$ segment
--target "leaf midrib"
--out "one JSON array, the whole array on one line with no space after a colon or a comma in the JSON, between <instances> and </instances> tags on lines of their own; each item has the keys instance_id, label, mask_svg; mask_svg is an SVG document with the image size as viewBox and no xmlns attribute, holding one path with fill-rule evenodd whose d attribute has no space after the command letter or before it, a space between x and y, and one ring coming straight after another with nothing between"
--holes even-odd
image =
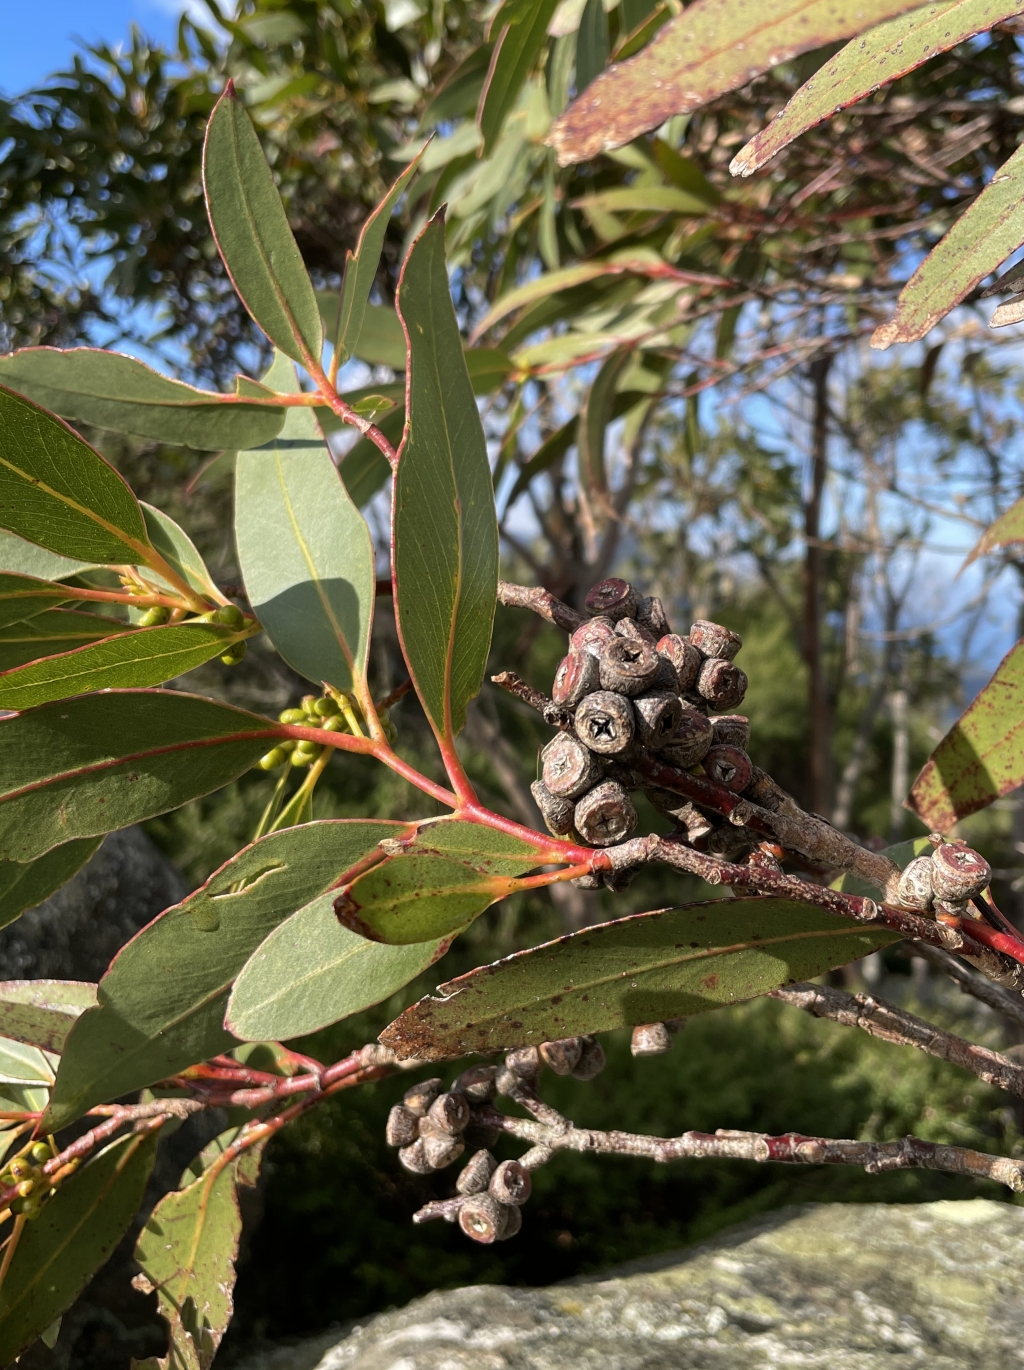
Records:
<instances>
[{"instance_id":1,"label":"leaf midrib","mask_svg":"<svg viewBox=\"0 0 1024 1370\"><path fill-rule=\"evenodd\" d=\"M140 555L143 564L146 564L148 556L153 550L149 544L140 541L73 498L57 491L40 478L31 475L4 456L0 456L0 466L5 466L14 474L31 486L86 517Z\"/></svg>"}]
</instances>

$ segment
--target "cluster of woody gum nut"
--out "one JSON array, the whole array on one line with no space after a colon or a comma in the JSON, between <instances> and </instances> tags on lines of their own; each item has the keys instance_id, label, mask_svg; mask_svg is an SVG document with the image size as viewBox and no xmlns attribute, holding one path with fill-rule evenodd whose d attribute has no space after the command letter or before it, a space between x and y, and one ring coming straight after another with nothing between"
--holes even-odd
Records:
<instances>
[{"instance_id":1,"label":"cluster of woody gum nut","mask_svg":"<svg viewBox=\"0 0 1024 1370\"><path fill-rule=\"evenodd\" d=\"M695 621L686 637L671 632L660 599L640 596L627 581L611 577L594 586L585 599L590 618L571 634L569 650L556 671L551 700L572 720L572 731L561 731L541 752L542 777L531 789L551 834L605 847L628 839L639 820L629 792L641 789L655 808L676 820L676 836L705 851L733 858L759 840L671 791L651 787L636 766L646 756L706 777L774 812L796 802L746 754L751 730L747 717L726 712L742 703L749 680L733 661L743 643L738 634L711 621ZM478 1148L457 1178L457 1198L423 1209L421 1220L441 1215L457 1222L466 1235L483 1244L512 1237L521 1229L521 1207L531 1195L530 1155L498 1164L489 1149L502 1133L491 1103L498 1094L522 1102L544 1067L583 1081L593 1079L605 1066L604 1050L593 1036L581 1036L517 1049L506 1054L504 1065L477 1065L463 1072L446 1091L438 1078L412 1086L389 1114L386 1138L407 1170L422 1175L454 1163L469 1145ZM949 921L981 917L970 904L990 883L991 870L984 858L961 842L944 842L935 836L936 850L911 862L902 873L897 894L901 905ZM644 1024L633 1029L633 1056L657 1055L669 1049L679 1022ZM579 877L577 884L618 888L630 872Z\"/></svg>"}]
</instances>

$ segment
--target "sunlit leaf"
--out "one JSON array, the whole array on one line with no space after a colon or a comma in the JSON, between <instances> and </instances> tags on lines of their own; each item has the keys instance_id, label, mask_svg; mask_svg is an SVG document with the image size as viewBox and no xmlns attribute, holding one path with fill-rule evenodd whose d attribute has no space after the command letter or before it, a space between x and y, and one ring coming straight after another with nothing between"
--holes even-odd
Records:
<instances>
[{"instance_id":1,"label":"sunlit leaf","mask_svg":"<svg viewBox=\"0 0 1024 1370\"><path fill-rule=\"evenodd\" d=\"M476 119L484 140L484 154L489 155L494 149L535 62L547 42L547 30L558 0L506 0L491 20L490 35L495 41L488 70L478 103Z\"/></svg>"},{"instance_id":2,"label":"sunlit leaf","mask_svg":"<svg viewBox=\"0 0 1024 1370\"><path fill-rule=\"evenodd\" d=\"M119 618L105 615L60 609L44 611L23 622L9 624L0 630L0 671L8 671L39 659L70 651L129 630L129 625Z\"/></svg>"},{"instance_id":3,"label":"sunlit leaf","mask_svg":"<svg viewBox=\"0 0 1024 1370\"><path fill-rule=\"evenodd\" d=\"M0 982L0 1036L60 1054L70 1029L85 1010L96 1005L96 987L93 983L65 980L36 979Z\"/></svg>"},{"instance_id":4,"label":"sunlit leaf","mask_svg":"<svg viewBox=\"0 0 1024 1370\"><path fill-rule=\"evenodd\" d=\"M1024 542L1024 499L1020 499L991 524L964 562L963 570L980 557L989 554L997 548Z\"/></svg>"}]
</instances>

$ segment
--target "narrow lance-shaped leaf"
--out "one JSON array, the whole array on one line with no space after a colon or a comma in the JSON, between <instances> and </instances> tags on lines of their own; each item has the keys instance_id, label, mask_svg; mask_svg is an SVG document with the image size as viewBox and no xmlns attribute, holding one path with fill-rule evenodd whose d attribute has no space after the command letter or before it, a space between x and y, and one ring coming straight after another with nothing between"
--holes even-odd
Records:
<instances>
[{"instance_id":1,"label":"narrow lance-shaped leaf","mask_svg":"<svg viewBox=\"0 0 1024 1370\"><path fill-rule=\"evenodd\" d=\"M120 631L100 641L23 665L0 673L0 709L22 710L93 691L153 686L170 681L225 653L232 645L251 634L215 624L194 622ZM111 630L121 626L110 620Z\"/></svg>"},{"instance_id":2,"label":"narrow lance-shaped leaf","mask_svg":"<svg viewBox=\"0 0 1024 1370\"><path fill-rule=\"evenodd\" d=\"M397 304L409 339L406 431L396 475L393 506L395 608L403 649L418 693L435 733L447 745L463 727L467 705L480 688L490 643L498 575L498 533L485 440L467 370L449 289L444 254L444 220L438 213L421 233L404 263Z\"/></svg>"},{"instance_id":3,"label":"narrow lance-shaped leaf","mask_svg":"<svg viewBox=\"0 0 1024 1370\"><path fill-rule=\"evenodd\" d=\"M378 447L366 437L360 437L340 461L338 469L353 502L361 510L386 483L392 473L391 466ZM405 409L404 404L377 422L377 427L395 447L400 443L405 426Z\"/></svg>"},{"instance_id":4,"label":"narrow lance-shaped leaf","mask_svg":"<svg viewBox=\"0 0 1024 1370\"><path fill-rule=\"evenodd\" d=\"M66 424L31 401L0 386L0 428L4 436L0 459L0 526L52 552L81 561L114 564L147 562L150 549L143 514L132 492L120 474Z\"/></svg>"},{"instance_id":5,"label":"narrow lance-shaped leaf","mask_svg":"<svg viewBox=\"0 0 1024 1370\"><path fill-rule=\"evenodd\" d=\"M506 0L492 19L490 33L496 40L477 108L477 123L484 140L483 152L486 156L492 152L536 60L546 43L548 25L556 9L557 0Z\"/></svg>"},{"instance_id":6,"label":"narrow lance-shaped leaf","mask_svg":"<svg viewBox=\"0 0 1024 1370\"><path fill-rule=\"evenodd\" d=\"M608 22L604 7L603 0L586 0L578 30L576 61L576 89L581 92L606 68L609 52Z\"/></svg>"},{"instance_id":7,"label":"narrow lance-shaped leaf","mask_svg":"<svg viewBox=\"0 0 1024 1370\"><path fill-rule=\"evenodd\" d=\"M95 564L60 556L0 528L0 569L51 581L77 575L86 570L94 568Z\"/></svg>"},{"instance_id":8,"label":"narrow lance-shaped leaf","mask_svg":"<svg viewBox=\"0 0 1024 1370\"><path fill-rule=\"evenodd\" d=\"M737 898L633 916L584 930L480 968L440 986L435 997L425 997L395 1020L379 1037L402 1058L447 1059L473 1051L490 1052L569 1036L688 1016L762 995L778 986L815 976L899 939L889 930L856 926L842 917L786 900Z\"/></svg>"},{"instance_id":9,"label":"narrow lance-shaped leaf","mask_svg":"<svg viewBox=\"0 0 1024 1370\"><path fill-rule=\"evenodd\" d=\"M153 546L165 560L172 570L201 595L216 602L223 599L211 575L195 545L181 527L164 512L142 501L141 506L150 540Z\"/></svg>"},{"instance_id":10,"label":"narrow lance-shaped leaf","mask_svg":"<svg viewBox=\"0 0 1024 1370\"><path fill-rule=\"evenodd\" d=\"M25 621L10 624L0 630L0 670L5 671L109 638L112 634L133 631L122 619L109 615L58 609L44 611Z\"/></svg>"},{"instance_id":11,"label":"narrow lance-shaped leaf","mask_svg":"<svg viewBox=\"0 0 1024 1370\"><path fill-rule=\"evenodd\" d=\"M80 1171L65 1181L36 1219L25 1226L0 1295L0 1360L8 1365L69 1307L88 1281L113 1252L142 1201L155 1156L157 1135L138 1133L122 1137L102 1151Z\"/></svg>"},{"instance_id":12,"label":"narrow lance-shaped leaf","mask_svg":"<svg viewBox=\"0 0 1024 1370\"><path fill-rule=\"evenodd\" d=\"M1024 242L1024 224L1019 209L1024 189L1024 147L1020 147L997 171L983 190L911 276L898 297L895 315L889 322L876 328L871 338L871 346L883 351L895 342L912 342L921 338Z\"/></svg>"},{"instance_id":13,"label":"narrow lance-shaped leaf","mask_svg":"<svg viewBox=\"0 0 1024 1370\"><path fill-rule=\"evenodd\" d=\"M93 983L64 980L38 979L0 982L0 1035L59 1054L72 1027L82 1013L96 1004L96 987Z\"/></svg>"},{"instance_id":14,"label":"narrow lance-shaped leaf","mask_svg":"<svg viewBox=\"0 0 1024 1370\"><path fill-rule=\"evenodd\" d=\"M225 785L253 765L270 744L278 725L248 712L181 692L152 690L110 692L42 706L27 713L0 720L0 752L5 760L0 778L0 860L28 861L72 839L99 835L148 819Z\"/></svg>"},{"instance_id":15,"label":"narrow lance-shaped leaf","mask_svg":"<svg viewBox=\"0 0 1024 1370\"><path fill-rule=\"evenodd\" d=\"M264 448L238 454L234 524L240 563L250 603L278 652L295 670L317 684L324 681L344 690L357 689L364 678L375 594L374 552L367 525L345 487L310 409L291 408L280 437ZM299 391L293 363L279 355L269 375L280 391Z\"/></svg>"},{"instance_id":16,"label":"narrow lance-shaped leaf","mask_svg":"<svg viewBox=\"0 0 1024 1370\"><path fill-rule=\"evenodd\" d=\"M991 524L964 562L962 570L979 558L1003 546L1024 542L1024 499L1020 499Z\"/></svg>"},{"instance_id":17,"label":"narrow lance-shaped leaf","mask_svg":"<svg viewBox=\"0 0 1024 1370\"><path fill-rule=\"evenodd\" d=\"M17 574L0 572L0 627L27 620L44 611L75 598L74 591L62 584Z\"/></svg>"},{"instance_id":18,"label":"narrow lance-shaped leaf","mask_svg":"<svg viewBox=\"0 0 1024 1370\"><path fill-rule=\"evenodd\" d=\"M315 296L268 165L252 123L230 80L209 120L204 148L203 179L210 221L220 254L238 293L252 317L276 347L305 366L320 366L323 343L323 332Z\"/></svg>"},{"instance_id":19,"label":"narrow lance-shaped leaf","mask_svg":"<svg viewBox=\"0 0 1024 1370\"><path fill-rule=\"evenodd\" d=\"M321 821L273 834L251 845L216 872L199 891L158 917L120 951L98 986L99 1007L80 1018L65 1044L46 1124L51 1129L62 1127L96 1103L130 1093L231 1047L233 1040L222 1024L231 984L253 953L278 924L339 881L355 864L375 855L378 842L408 832L408 825L379 821Z\"/></svg>"},{"instance_id":20,"label":"narrow lance-shaped leaf","mask_svg":"<svg viewBox=\"0 0 1024 1370\"><path fill-rule=\"evenodd\" d=\"M604 494L608 488L604 449L606 430L612 416L616 388L622 374L633 358L632 350L624 348L613 353L602 363L587 393L585 404L581 414L578 435L579 473L582 486L588 490Z\"/></svg>"},{"instance_id":21,"label":"narrow lance-shaped leaf","mask_svg":"<svg viewBox=\"0 0 1024 1370\"><path fill-rule=\"evenodd\" d=\"M856 5L835 4L835 0L777 0L767 7L762 0L695 0L685 11L669 21L640 53L600 74L553 124L548 141L556 150L561 166L583 161L631 141L641 133L658 127L672 114L685 114L746 83L765 70L825 44L852 37L915 7L916 0L862 0Z\"/></svg>"},{"instance_id":22,"label":"narrow lance-shaped leaf","mask_svg":"<svg viewBox=\"0 0 1024 1370\"><path fill-rule=\"evenodd\" d=\"M42 347L23 349L0 358L0 382L67 419L89 423L99 427L168 443L204 450L235 449L266 443L279 429L284 417L282 408L248 403L239 397L200 390L160 374L133 357L91 348L59 349Z\"/></svg>"},{"instance_id":23,"label":"narrow lance-shaped leaf","mask_svg":"<svg viewBox=\"0 0 1024 1370\"><path fill-rule=\"evenodd\" d=\"M359 332L349 354L372 365L386 365L397 371L405 371L405 336L393 306L367 303ZM337 333L340 309L340 296L338 292L317 291L316 295L325 329L329 337L334 338Z\"/></svg>"},{"instance_id":24,"label":"narrow lance-shaped leaf","mask_svg":"<svg viewBox=\"0 0 1024 1370\"><path fill-rule=\"evenodd\" d=\"M26 910L34 908L69 881L92 858L102 841L102 836L75 840L58 846L33 861L25 863L4 860L0 862L0 929L16 920Z\"/></svg>"},{"instance_id":25,"label":"narrow lance-shaped leaf","mask_svg":"<svg viewBox=\"0 0 1024 1370\"><path fill-rule=\"evenodd\" d=\"M1024 641L1017 643L1004 658L991 679L934 750L912 786L907 804L932 831L945 832L959 820L985 807L1024 783L1024 736L1020 725L1024 714Z\"/></svg>"}]
</instances>

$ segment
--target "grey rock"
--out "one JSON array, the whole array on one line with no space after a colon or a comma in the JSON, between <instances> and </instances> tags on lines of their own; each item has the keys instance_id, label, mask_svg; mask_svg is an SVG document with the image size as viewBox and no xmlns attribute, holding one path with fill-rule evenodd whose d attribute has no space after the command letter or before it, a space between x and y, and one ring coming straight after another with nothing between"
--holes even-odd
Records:
<instances>
[{"instance_id":1,"label":"grey rock","mask_svg":"<svg viewBox=\"0 0 1024 1370\"><path fill-rule=\"evenodd\" d=\"M702 1247L634 1264L606 1277L533 1290L487 1285L434 1294L354 1328L323 1355L316 1370L752 1370L786 1367L803 1370L888 1370L919 1365L932 1370L1017 1370L1024 1365L1024 1211L1008 1204L979 1200L912 1205L819 1205L787 1210L729 1231ZM306 1370L320 1340L247 1361L246 1370Z\"/></svg>"},{"instance_id":2,"label":"grey rock","mask_svg":"<svg viewBox=\"0 0 1024 1370\"><path fill-rule=\"evenodd\" d=\"M189 892L185 880L140 828L131 828L110 834L92 859L64 887L0 932L0 979L57 978L97 981L118 949L163 909L183 898Z\"/></svg>"}]
</instances>

